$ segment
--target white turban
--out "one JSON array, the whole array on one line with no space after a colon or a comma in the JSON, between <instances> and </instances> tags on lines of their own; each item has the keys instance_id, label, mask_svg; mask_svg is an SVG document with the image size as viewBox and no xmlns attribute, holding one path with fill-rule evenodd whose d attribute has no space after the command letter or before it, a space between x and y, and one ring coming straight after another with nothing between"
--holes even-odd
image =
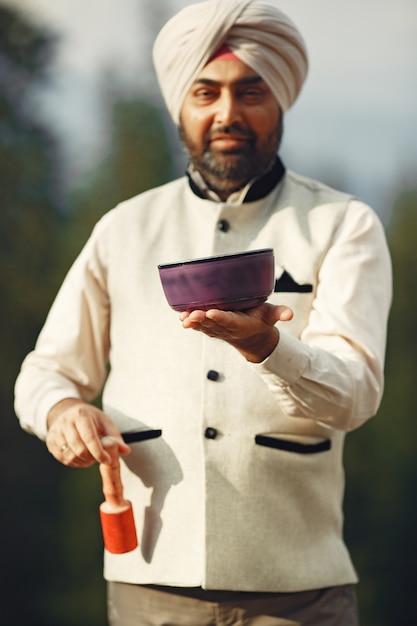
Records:
<instances>
[{"instance_id":1,"label":"white turban","mask_svg":"<svg viewBox=\"0 0 417 626\"><path fill-rule=\"evenodd\" d=\"M284 112L292 105L299 93L306 76L308 64L306 48L301 35L292 21L278 9L264 2L257 0L207 0L186 7L169 20L161 30L156 39L153 50L153 58L159 83L168 109L175 123L179 124L180 113L184 99L196 78L215 52L224 44L243 62L259 74L269 86Z\"/></svg>"}]
</instances>

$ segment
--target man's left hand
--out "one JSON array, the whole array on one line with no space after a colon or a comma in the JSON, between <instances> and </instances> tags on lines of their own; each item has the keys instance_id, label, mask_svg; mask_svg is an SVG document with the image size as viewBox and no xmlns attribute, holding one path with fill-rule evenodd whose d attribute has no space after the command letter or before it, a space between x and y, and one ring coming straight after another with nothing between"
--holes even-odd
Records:
<instances>
[{"instance_id":1,"label":"man's left hand","mask_svg":"<svg viewBox=\"0 0 417 626\"><path fill-rule=\"evenodd\" d=\"M212 337L223 340L233 346L250 362L259 363L270 355L279 342L279 331L275 324L279 321L290 321L293 316L293 311L285 305L273 305L269 303L265 303L245 311L224 311L216 309L211 309L207 311L197 310L181 313L180 319L185 329L192 328Z\"/></svg>"}]
</instances>

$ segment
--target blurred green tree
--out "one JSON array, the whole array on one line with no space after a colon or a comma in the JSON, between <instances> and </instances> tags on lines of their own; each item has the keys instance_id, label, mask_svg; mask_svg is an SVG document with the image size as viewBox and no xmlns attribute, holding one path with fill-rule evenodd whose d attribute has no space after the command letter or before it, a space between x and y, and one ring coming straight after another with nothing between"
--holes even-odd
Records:
<instances>
[{"instance_id":1,"label":"blurred green tree","mask_svg":"<svg viewBox=\"0 0 417 626\"><path fill-rule=\"evenodd\" d=\"M168 137L161 112L151 103L143 99L125 100L112 94L111 132L109 152L97 169L87 175L81 186L74 191L72 198L72 227L67 236L71 256L77 252L98 219L107 211L123 200L168 181L173 176L173 161ZM103 95L103 101L109 100Z\"/></svg>"},{"instance_id":2,"label":"blurred green tree","mask_svg":"<svg viewBox=\"0 0 417 626\"><path fill-rule=\"evenodd\" d=\"M46 70L52 57L54 41L50 34L42 31L14 9L1 5L0 10L0 182L1 194L0 217L0 303L1 313L0 336L0 410L2 418L2 435L0 439L0 474L2 478L2 530L0 537L2 560L0 583L2 590L2 620L11 624L46 625L38 609L39 597L47 586L48 564L56 548L52 525L57 506L53 496L59 485L59 473L50 474L50 460L39 445L20 430L13 411L13 386L22 358L32 346L43 320L54 289L54 270L53 259L56 253L56 233L62 221L59 209L59 152L55 140L36 115L36 95L46 79Z\"/></svg>"},{"instance_id":3,"label":"blurred green tree","mask_svg":"<svg viewBox=\"0 0 417 626\"><path fill-rule=\"evenodd\" d=\"M361 579L358 590L363 621L367 626L391 626L395 624L415 624L417 619L417 575L415 567L415 556L417 549L417 503L414 490L417 483L417 427L414 415L415 393L417 381L417 328L415 322L415 313L417 305L417 189L401 193L397 198L387 232L393 265L394 296L389 325L385 375L385 393L378 415L366 425L348 436L346 450L347 489L346 500L346 533Z\"/></svg>"},{"instance_id":4,"label":"blurred green tree","mask_svg":"<svg viewBox=\"0 0 417 626\"><path fill-rule=\"evenodd\" d=\"M3 347L0 358L5 359L2 370L12 373L9 358L18 364L23 349L31 344L34 330L39 328L50 292L53 273L52 260L55 254L54 228L59 226L60 218L58 207L58 171L59 155L56 142L51 134L36 117L36 93L45 76L45 68L51 55L53 41L51 36L39 32L20 15L5 7L0 7L0 175L2 194L0 214L0 293L3 321L0 332ZM16 338L20 338L20 345L16 345ZM9 383L2 376L2 384Z\"/></svg>"}]
</instances>

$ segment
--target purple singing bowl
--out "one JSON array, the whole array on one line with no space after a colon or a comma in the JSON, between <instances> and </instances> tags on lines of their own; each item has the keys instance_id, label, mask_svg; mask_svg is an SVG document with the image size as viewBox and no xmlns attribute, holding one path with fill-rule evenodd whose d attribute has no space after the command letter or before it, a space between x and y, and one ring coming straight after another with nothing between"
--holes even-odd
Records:
<instances>
[{"instance_id":1,"label":"purple singing bowl","mask_svg":"<svg viewBox=\"0 0 417 626\"><path fill-rule=\"evenodd\" d=\"M213 308L225 310L245 310L256 306L264 302L272 292L275 278L273 250L268 248L246 252L202 258L174 263L158 265L159 274L167 301L172 308L177 311L207 310Z\"/></svg>"}]
</instances>

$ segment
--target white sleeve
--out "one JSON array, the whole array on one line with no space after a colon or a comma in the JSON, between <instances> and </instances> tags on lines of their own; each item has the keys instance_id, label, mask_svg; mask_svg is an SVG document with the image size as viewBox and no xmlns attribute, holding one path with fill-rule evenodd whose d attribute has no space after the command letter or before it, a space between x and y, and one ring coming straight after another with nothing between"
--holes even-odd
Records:
<instances>
[{"instance_id":1,"label":"white sleeve","mask_svg":"<svg viewBox=\"0 0 417 626\"><path fill-rule=\"evenodd\" d=\"M280 327L281 336L277 349L263 362L255 366L284 411L291 416L307 417L341 430L353 430L375 414L382 398L384 379L383 375L386 341L387 322L392 295L391 261L382 225L371 209L359 201L352 201L320 268L317 289L307 325L298 339L285 332L285 322Z\"/></svg>"},{"instance_id":2,"label":"white sleeve","mask_svg":"<svg viewBox=\"0 0 417 626\"><path fill-rule=\"evenodd\" d=\"M70 397L81 398L90 401L98 395L106 377L109 346L109 304L106 286L106 247L103 229L108 219L107 215L95 228L92 235L66 277L51 308L34 350L25 359L15 385L15 410L23 428L45 439L47 431L46 421L49 410L60 400Z\"/></svg>"}]
</instances>

